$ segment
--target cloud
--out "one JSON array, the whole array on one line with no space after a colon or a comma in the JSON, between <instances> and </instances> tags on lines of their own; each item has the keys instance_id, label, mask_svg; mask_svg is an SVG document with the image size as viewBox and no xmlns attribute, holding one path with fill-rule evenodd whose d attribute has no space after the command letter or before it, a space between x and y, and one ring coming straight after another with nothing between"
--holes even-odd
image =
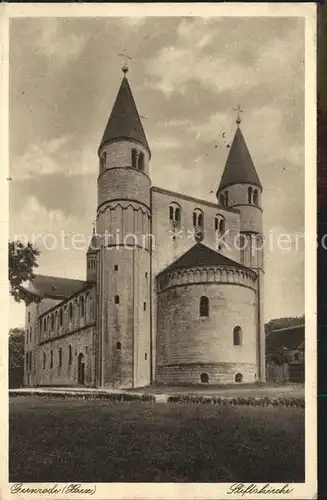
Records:
<instances>
[{"instance_id":1,"label":"cloud","mask_svg":"<svg viewBox=\"0 0 327 500\"><path fill-rule=\"evenodd\" d=\"M61 230L67 228L70 224L72 219L70 218L60 210L49 210L40 203L36 196L29 196L23 205L21 205L19 212L10 220L12 238L17 238L22 239L23 237L30 239L37 240L37 236L43 235L47 233L57 233Z\"/></svg>"},{"instance_id":2,"label":"cloud","mask_svg":"<svg viewBox=\"0 0 327 500\"><path fill-rule=\"evenodd\" d=\"M185 94L188 83L195 80L199 82L205 87L211 88L218 92L240 90L243 94L253 88L253 82L263 82L270 85L280 86L287 92L292 92L292 74L295 79L298 70L299 54L303 53L303 47L299 44L298 29L290 29L280 40L273 38L260 46L256 37L256 30L251 34L251 24L243 22L241 29L243 36L241 44L238 32L240 20L236 19L227 21L232 29L229 35L225 34L225 41L221 40L217 26L212 23L212 31L205 20L199 18L190 21L182 19L178 27L178 44L162 46L154 57L146 63L146 71L148 76L147 85L160 90L168 97L174 92ZM258 19L255 24L260 25ZM224 34L224 25L222 25L222 30ZM223 46L218 44L222 42Z\"/></svg>"},{"instance_id":3,"label":"cloud","mask_svg":"<svg viewBox=\"0 0 327 500\"><path fill-rule=\"evenodd\" d=\"M230 120L230 119L227 113L218 112L208 117L209 118L205 122L199 123L195 123L187 128L187 131L193 135L197 140L199 139L203 142L212 142L213 140L217 141L218 137L221 137L223 133L227 134L224 130L225 126Z\"/></svg>"},{"instance_id":4,"label":"cloud","mask_svg":"<svg viewBox=\"0 0 327 500\"><path fill-rule=\"evenodd\" d=\"M66 176L83 175L88 175L92 173L96 174L97 158L92 144L85 144L81 149L69 134L46 141L39 141L37 144L29 145L24 153L18 156L14 156L11 163L11 174L14 179L29 179L61 173Z\"/></svg>"},{"instance_id":5,"label":"cloud","mask_svg":"<svg viewBox=\"0 0 327 500\"><path fill-rule=\"evenodd\" d=\"M39 35L35 37L36 43L36 51L41 55L45 56L48 60L50 68L63 66L73 58L79 57L88 40L88 34L79 35L72 33L64 34L62 31L62 24L58 18L45 18L43 24L39 24L37 30Z\"/></svg>"},{"instance_id":6,"label":"cloud","mask_svg":"<svg viewBox=\"0 0 327 500\"><path fill-rule=\"evenodd\" d=\"M180 148L181 147L181 143L177 138L173 137L168 137L161 136L151 141L151 150L155 151L156 150L165 150L169 149Z\"/></svg>"},{"instance_id":7,"label":"cloud","mask_svg":"<svg viewBox=\"0 0 327 500\"><path fill-rule=\"evenodd\" d=\"M160 127L167 128L176 127L180 127L184 126L189 125L192 123L192 120L188 119L169 119L171 120L166 120L160 123L159 124Z\"/></svg>"}]
</instances>

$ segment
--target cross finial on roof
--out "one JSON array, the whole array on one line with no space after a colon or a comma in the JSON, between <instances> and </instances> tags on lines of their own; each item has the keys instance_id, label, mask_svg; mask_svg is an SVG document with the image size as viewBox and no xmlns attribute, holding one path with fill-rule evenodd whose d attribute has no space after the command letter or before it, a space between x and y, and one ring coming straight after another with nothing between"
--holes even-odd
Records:
<instances>
[{"instance_id":1,"label":"cross finial on roof","mask_svg":"<svg viewBox=\"0 0 327 500\"><path fill-rule=\"evenodd\" d=\"M125 53L125 51L124 49L123 53L118 53L118 56L124 58L124 63L122 67L122 70L125 76L129 69L128 66L128 61L126 60L132 60L132 58Z\"/></svg>"},{"instance_id":2,"label":"cross finial on roof","mask_svg":"<svg viewBox=\"0 0 327 500\"><path fill-rule=\"evenodd\" d=\"M237 111L237 115L236 122L237 126L239 126L241 122L240 112L241 113L243 113L243 108L242 110L239 103L236 108L232 108L235 110L233 111Z\"/></svg>"}]
</instances>

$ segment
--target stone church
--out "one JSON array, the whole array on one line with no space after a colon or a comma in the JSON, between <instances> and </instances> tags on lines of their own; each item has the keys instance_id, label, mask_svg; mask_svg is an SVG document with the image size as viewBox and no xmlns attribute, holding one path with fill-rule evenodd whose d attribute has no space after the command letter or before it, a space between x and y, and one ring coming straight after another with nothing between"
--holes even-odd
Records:
<instances>
[{"instance_id":1,"label":"stone church","mask_svg":"<svg viewBox=\"0 0 327 500\"><path fill-rule=\"evenodd\" d=\"M127 67L123 67L123 78L98 150L99 161L96 224L86 255L86 281L37 275L28 288L36 300L26 308L25 386L80 386L118 388L144 387L154 382L164 384L214 384L265 381L265 355L263 279L264 274L262 212L262 186L241 130L241 119L237 116L235 133L217 191L217 203L211 202L151 185L151 152L127 78Z\"/></svg>"}]
</instances>

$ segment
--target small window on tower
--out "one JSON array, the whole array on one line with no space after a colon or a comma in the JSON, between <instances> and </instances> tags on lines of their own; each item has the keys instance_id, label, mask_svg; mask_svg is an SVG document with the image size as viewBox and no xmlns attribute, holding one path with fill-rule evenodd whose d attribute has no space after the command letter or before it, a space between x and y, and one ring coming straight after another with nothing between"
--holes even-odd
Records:
<instances>
[{"instance_id":1,"label":"small window on tower","mask_svg":"<svg viewBox=\"0 0 327 500\"><path fill-rule=\"evenodd\" d=\"M116 342L116 350L120 351L121 349L121 343L120 342Z\"/></svg>"},{"instance_id":2,"label":"small window on tower","mask_svg":"<svg viewBox=\"0 0 327 500\"><path fill-rule=\"evenodd\" d=\"M59 361L58 359L59 363L59 367L63 366L62 365L62 350L63 349L59 348Z\"/></svg>"},{"instance_id":3,"label":"small window on tower","mask_svg":"<svg viewBox=\"0 0 327 500\"><path fill-rule=\"evenodd\" d=\"M114 270L117 271L118 271L118 265L114 265Z\"/></svg>"},{"instance_id":4,"label":"small window on tower","mask_svg":"<svg viewBox=\"0 0 327 500\"><path fill-rule=\"evenodd\" d=\"M120 302L120 300L119 295L115 295L115 304L119 304Z\"/></svg>"},{"instance_id":5,"label":"small window on tower","mask_svg":"<svg viewBox=\"0 0 327 500\"><path fill-rule=\"evenodd\" d=\"M256 205L258 205L258 191L256 188L253 192L253 203Z\"/></svg>"},{"instance_id":6,"label":"small window on tower","mask_svg":"<svg viewBox=\"0 0 327 500\"><path fill-rule=\"evenodd\" d=\"M43 369L47 368L46 367L46 355L47 354L43 353Z\"/></svg>"},{"instance_id":7,"label":"small window on tower","mask_svg":"<svg viewBox=\"0 0 327 500\"><path fill-rule=\"evenodd\" d=\"M146 311L146 302L144 302L143 305L143 310Z\"/></svg>"},{"instance_id":8,"label":"small window on tower","mask_svg":"<svg viewBox=\"0 0 327 500\"><path fill-rule=\"evenodd\" d=\"M248 189L248 203L251 204L252 204L252 189L250 186Z\"/></svg>"},{"instance_id":9,"label":"small window on tower","mask_svg":"<svg viewBox=\"0 0 327 500\"><path fill-rule=\"evenodd\" d=\"M174 207L171 205L170 204L169 211L169 217L171 221L174 220Z\"/></svg>"},{"instance_id":10,"label":"small window on tower","mask_svg":"<svg viewBox=\"0 0 327 500\"><path fill-rule=\"evenodd\" d=\"M137 166L137 150L133 148L132 151L132 168L136 168Z\"/></svg>"},{"instance_id":11,"label":"small window on tower","mask_svg":"<svg viewBox=\"0 0 327 500\"><path fill-rule=\"evenodd\" d=\"M53 352L51 349L50 358L50 368L53 368Z\"/></svg>"},{"instance_id":12,"label":"small window on tower","mask_svg":"<svg viewBox=\"0 0 327 500\"><path fill-rule=\"evenodd\" d=\"M138 160L138 169L142 171L144 171L144 153L142 152L140 152Z\"/></svg>"},{"instance_id":13,"label":"small window on tower","mask_svg":"<svg viewBox=\"0 0 327 500\"><path fill-rule=\"evenodd\" d=\"M84 297L81 297L80 302L80 308L81 316L84 317L85 313L85 308Z\"/></svg>"},{"instance_id":14,"label":"small window on tower","mask_svg":"<svg viewBox=\"0 0 327 500\"><path fill-rule=\"evenodd\" d=\"M147 360L147 353L145 353L145 360Z\"/></svg>"},{"instance_id":15,"label":"small window on tower","mask_svg":"<svg viewBox=\"0 0 327 500\"><path fill-rule=\"evenodd\" d=\"M28 322L30 322L30 316L31 316L29 311L28 314Z\"/></svg>"}]
</instances>

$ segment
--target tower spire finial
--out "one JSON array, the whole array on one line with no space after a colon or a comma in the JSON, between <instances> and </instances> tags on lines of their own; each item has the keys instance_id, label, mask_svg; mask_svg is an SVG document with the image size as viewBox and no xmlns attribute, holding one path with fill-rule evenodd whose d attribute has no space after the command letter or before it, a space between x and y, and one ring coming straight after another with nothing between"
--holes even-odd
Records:
<instances>
[{"instance_id":1,"label":"tower spire finial","mask_svg":"<svg viewBox=\"0 0 327 500\"><path fill-rule=\"evenodd\" d=\"M118 56L124 58L124 62L122 68L122 72L123 72L125 76L129 69L128 65L128 61L126 60L132 60L132 58L125 53L119 53L118 52ZM125 50L123 51L125 52Z\"/></svg>"},{"instance_id":2,"label":"tower spire finial","mask_svg":"<svg viewBox=\"0 0 327 500\"><path fill-rule=\"evenodd\" d=\"M232 108L235 110L233 111L237 111L237 114L236 123L239 128L239 126L242 120L241 119L240 113L243 113L243 108L242 110L239 103L236 108Z\"/></svg>"}]
</instances>

